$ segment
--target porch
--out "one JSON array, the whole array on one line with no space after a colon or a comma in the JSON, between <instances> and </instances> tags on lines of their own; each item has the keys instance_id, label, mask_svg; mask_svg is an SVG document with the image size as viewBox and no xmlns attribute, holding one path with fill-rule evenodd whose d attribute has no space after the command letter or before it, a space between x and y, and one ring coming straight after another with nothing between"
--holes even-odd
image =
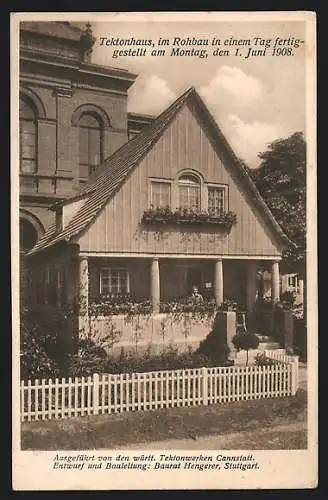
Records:
<instances>
[{"instance_id":1,"label":"porch","mask_svg":"<svg viewBox=\"0 0 328 500\"><path fill-rule=\"evenodd\" d=\"M166 303L176 301L182 303L192 296L193 287L197 287L204 301L214 301L218 307L227 299L234 300L246 311L251 311L260 292L258 270L263 264L263 260L224 258L220 259L202 258L174 258L162 257L142 258L94 257L80 256L79 288L80 296L84 303L84 309L100 301L111 302L120 297L129 297L136 302L148 301L153 313L158 314ZM271 275L272 297L273 301L279 301L280 292L279 279L279 261L273 261L271 265Z\"/></svg>"},{"instance_id":2,"label":"porch","mask_svg":"<svg viewBox=\"0 0 328 500\"><path fill-rule=\"evenodd\" d=\"M79 282L80 304L79 327L80 333L103 339L111 332L120 333L115 349L135 349L152 346L155 350L169 344L175 344L182 348L197 347L200 341L204 339L211 329L214 316L218 306L238 304L239 310L249 313L253 311L260 289L257 270L263 265L262 260L251 259L172 257L114 257L81 255L79 262ZM271 264L272 287L275 302L279 300L279 263L274 260ZM193 287L197 287L201 297L196 298L192 296Z\"/></svg>"}]
</instances>

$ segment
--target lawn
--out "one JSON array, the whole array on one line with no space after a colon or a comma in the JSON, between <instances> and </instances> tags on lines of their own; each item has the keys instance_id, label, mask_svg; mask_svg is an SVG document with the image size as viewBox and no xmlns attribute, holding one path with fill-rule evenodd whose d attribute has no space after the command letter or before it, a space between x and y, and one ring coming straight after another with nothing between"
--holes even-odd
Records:
<instances>
[{"instance_id":1,"label":"lawn","mask_svg":"<svg viewBox=\"0 0 328 500\"><path fill-rule=\"evenodd\" d=\"M306 448L306 431L295 431L292 436L288 431L282 432L280 437L275 435L273 442L265 438L265 430L272 433L275 426L288 426L303 422L306 427L306 414L307 400L306 391L300 389L294 397L264 399L220 404L208 406L182 407L145 412L141 411L118 414L80 417L47 421L27 422L22 424L21 442L23 450L65 450L98 449L102 448L111 449L123 446L156 441L178 439L193 439L214 434L223 436L232 433L251 433L253 442L248 448L260 448L256 444L258 436L261 449Z\"/></svg>"}]
</instances>

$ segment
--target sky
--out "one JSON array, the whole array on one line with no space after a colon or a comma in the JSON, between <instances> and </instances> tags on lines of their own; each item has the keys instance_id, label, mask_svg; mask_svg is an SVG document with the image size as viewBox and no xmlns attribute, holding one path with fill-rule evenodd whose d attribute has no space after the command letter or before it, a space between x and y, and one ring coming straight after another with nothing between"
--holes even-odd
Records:
<instances>
[{"instance_id":1,"label":"sky","mask_svg":"<svg viewBox=\"0 0 328 500\"><path fill-rule=\"evenodd\" d=\"M253 168L259 165L258 153L266 150L269 143L281 137L287 137L297 131L305 131L305 66L306 46L301 44L292 57L274 57L270 55L249 58L230 56L215 57L211 55L207 58L191 57L172 57L168 55L160 57L124 57L112 58L113 47L102 45L100 37L130 39L151 39L157 42L160 37L173 41L174 37L210 39L214 37L222 40L231 37L235 39L246 39L260 37L266 40L278 37L287 39L291 37L305 39L305 23L301 21L241 22L203 22L195 21L177 22L171 21L163 22L158 20L154 22L125 22L120 21L102 22L92 22L93 34L96 38L92 56L92 62L103 65L123 68L139 75L129 91L127 111L158 115L189 87L194 86L205 102L223 132L238 156ZM242 49L247 53L247 47Z\"/></svg>"}]
</instances>

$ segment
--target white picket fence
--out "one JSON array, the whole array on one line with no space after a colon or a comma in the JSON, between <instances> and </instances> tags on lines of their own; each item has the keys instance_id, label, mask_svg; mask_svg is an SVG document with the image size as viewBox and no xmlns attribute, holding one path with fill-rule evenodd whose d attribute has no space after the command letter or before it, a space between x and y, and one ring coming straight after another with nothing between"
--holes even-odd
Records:
<instances>
[{"instance_id":1,"label":"white picket fence","mask_svg":"<svg viewBox=\"0 0 328 500\"><path fill-rule=\"evenodd\" d=\"M296 394L298 383L298 357L287 356L271 351L267 355L277 362L272 366L240 366L200 368L140 373L106 374L77 378L41 380L21 382L21 421L26 421L77 417L87 415L107 414L141 410L145 411L164 408L212 404L254 399L288 396Z\"/></svg>"}]
</instances>

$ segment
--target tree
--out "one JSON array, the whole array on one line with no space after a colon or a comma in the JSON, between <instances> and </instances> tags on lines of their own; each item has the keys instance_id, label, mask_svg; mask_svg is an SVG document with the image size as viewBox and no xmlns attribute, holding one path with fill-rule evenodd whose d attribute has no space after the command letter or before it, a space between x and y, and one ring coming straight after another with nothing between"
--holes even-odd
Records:
<instances>
[{"instance_id":1,"label":"tree","mask_svg":"<svg viewBox=\"0 0 328 500\"><path fill-rule=\"evenodd\" d=\"M259 345L259 339L256 334L255 334L251 332L239 332L233 337L232 342L234 346L237 350L245 350L246 352L246 365L248 365L249 351L251 349L256 349Z\"/></svg>"},{"instance_id":2,"label":"tree","mask_svg":"<svg viewBox=\"0 0 328 500\"><path fill-rule=\"evenodd\" d=\"M267 151L260 153L259 157L261 161L260 165L256 170L245 167L255 183L257 188L279 224L288 237L296 246L290 245L283 253L281 268L283 272L296 272L304 279L306 266L305 258L306 250L306 144L302 132L296 132L289 137L273 141L268 147Z\"/></svg>"}]
</instances>

